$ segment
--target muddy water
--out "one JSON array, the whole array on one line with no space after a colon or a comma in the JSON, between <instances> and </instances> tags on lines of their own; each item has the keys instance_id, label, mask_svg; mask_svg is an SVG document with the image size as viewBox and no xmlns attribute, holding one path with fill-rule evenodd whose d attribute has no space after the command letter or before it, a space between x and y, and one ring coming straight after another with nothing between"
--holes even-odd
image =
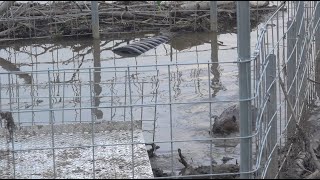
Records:
<instances>
[{"instance_id":1,"label":"muddy water","mask_svg":"<svg viewBox=\"0 0 320 180\"><path fill-rule=\"evenodd\" d=\"M198 34L186 34L159 46L138 57L123 58L113 53L110 49L116 45L124 45L133 40L126 40L102 41L97 44L90 40L82 40L51 43L15 44L10 47L2 47L0 51L0 72L5 73L14 71L21 72L16 75L1 74L1 110L8 110L23 111L19 114L14 112L14 118L20 125L41 124L47 124L51 118L50 113L49 89L51 88L52 98L52 108L57 109L69 108L73 110L54 110L52 118L56 123L90 121L92 117L90 109L80 109L80 108L95 106L93 111L95 120L131 120L131 111L130 107L106 108L112 106L121 106L130 103L130 95L129 88L131 88L132 104L152 104L148 107L132 107L132 118L136 120L144 120L143 126L145 130L145 138L147 142L160 142L174 140L183 141L187 140L209 138L210 120L210 105L206 103L191 104L192 102L209 101L210 96L215 103L211 103L211 115L218 115L232 103L218 101L235 101L238 97L237 65L232 63L223 63L233 61L237 59L236 34L222 34L218 36L219 41L223 41L223 46L219 46L219 64L210 65L197 63L207 63L212 61L210 34L206 33ZM176 148L181 148L186 157L191 157L194 165L205 165L210 163L210 144L206 141L200 142L189 142L173 143L172 147L175 170L177 170L182 166L177 161ZM152 163L166 170L170 170L171 156L171 143L157 143L160 147L157 152L158 157L152 159ZM232 153L235 148L221 148L213 146L213 155L217 162L224 156L237 157L237 153ZM94 46L100 47L100 61L94 61ZM126 76L127 66L139 66L160 65L147 67L130 67L131 86ZM91 73L84 68L101 67L96 71ZM168 67L162 64L178 64L180 63L191 65L174 65ZM170 102L170 94L172 103L188 103L180 104L166 105ZM90 100L90 96L95 97L93 104ZM56 71L48 74L47 69ZM97 85L87 85L91 81ZM164 105L153 105L158 102ZM256 31L251 34L256 37ZM63 69L73 69L64 72ZM114 69L115 66L124 68ZM16 85L8 89L9 85ZM171 80L169 85L169 73ZM154 121L156 121L154 133ZM49 78L52 83L48 84Z\"/></svg>"},{"instance_id":2,"label":"muddy water","mask_svg":"<svg viewBox=\"0 0 320 180\"><path fill-rule=\"evenodd\" d=\"M238 94L238 66L234 63L225 63L237 60L237 34L219 34L217 39L223 43L218 50L219 64L204 64L212 61L211 42L212 33L193 33L175 37L169 42L161 45L137 57L121 57L113 53L111 49L140 39L104 40L97 42L90 40L62 40L55 42L43 41L35 42L15 43L7 47L2 46L0 51L1 93L1 110L12 110L19 113L14 113L15 121L21 125L40 124L47 124L51 119L56 123L81 122L94 120L111 120L118 121L143 120L143 128L145 132L145 138L147 142L167 142L172 140L183 141L209 138L211 115L218 115L227 107L237 102ZM194 166L210 164L210 143L206 141L194 142L156 143L161 147L157 151L157 157L151 159L152 164L166 170L171 170L171 159L174 164L174 171L178 171L182 166L177 160L177 149L181 148L188 161ZM236 142L230 147L220 147L221 144L212 144L213 158L220 164L220 159L226 156L235 158L230 162L234 164L239 154L239 146ZM254 29L251 34L252 48L255 43L257 33ZM209 101L211 96L213 103L200 103L194 104L193 102ZM52 117L49 110L51 106L54 110ZM12 71L19 72L18 74L5 74ZM121 107L131 103L134 107ZM100 58L93 52L99 50ZM96 67L96 71L85 68ZM49 93L53 97L50 103ZM140 107L141 103L149 107ZM183 104L173 104L169 106L170 102ZM91 111L88 107L96 107ZM174 151L172 158L170 150ZM188 65L175 65L177 64L190 64ZM127 78L128 72L131 78Z\"/></svg>"}]
</instances>

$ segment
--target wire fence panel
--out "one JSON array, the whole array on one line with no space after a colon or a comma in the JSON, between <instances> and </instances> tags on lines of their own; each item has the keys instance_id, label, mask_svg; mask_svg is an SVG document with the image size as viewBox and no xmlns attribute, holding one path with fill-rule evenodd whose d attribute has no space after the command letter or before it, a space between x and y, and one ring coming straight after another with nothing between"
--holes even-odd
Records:
<instances>
[{"instance_id":1,"label":"wire fence panel","mask_svg":"<svg viewBox=\"0 0 320 180\"><path fill-rule=\"evenodd\" d=\"M182 31L210 31L210 1L181 4L175 1L132 2L127 5L125 1L99 2L100 40L86 40L78 37L92 35L90 2L66 1L28 2L2 3L0 7L0 39L8 44L0 46L0 111L0 176L4 178L187 178L195 177L240 178L240 140L246 138L252 138L250 170L246 172L253 178L280 178L293 160L286 157L294 150L292 140L296 135L296 123L303 124L317 97L318 68L320 1L293 1L273 2L274 6L255 7L250 0L251 38L254 43L251 47L250 70L251 97L244 99L251 102L253 133L248 137L240 137L240 101L244 101L239 94L239 69L240 63L237 59L237 43L232 40L236 31L236 4L221 4L217 1L218 31L232 34L219 34L227 41L219 44L219 62L214 52L217 43L210 33L199 34L195 33L184 35ZM139 32L159 31L162 27L171 33L169 42L159 44L138 56L122 57L111 51L115 48L139 42L157 34L142 36ZM117 39L124 32L136 34L131 39L124 35ZM65 41L59 41L69 36L76 37Z\"/></svg>"},{"instance_id":2,"label":"wire fence panel","mask_svg":"<svg viewBox=\"0 0 320 180\"><path fill-rule=\"evenodd\" d=\"M313 22L319 18L315 15L320 10L316 8L319 2L301 1L283 3L282 6L287 6L287 12L276 11L265 23L261 28L258 41L253 58L260 66L257 81L255 88L256 90L254 95L256 98L255 104L260 110L260 117L266 117L266 119L258 119L260 126L259 150L260 158L260 169L257 174L262 178L277 178L281 172L294 162L291 158L286 161L287 156L292 149L292 140L296 135L296 124L303 124L307 118L316 98L314 86L308 79L314 79L314 62L316 62L318 50L314 48L315 43L313 39L318 36L314 33L318 30L318 24ZM275 63L276 72L272 75L268 74L268 67ZM277 92L276 95L272 92L276 85ZM275 126L277 133L272 133ZM277 120L277 125L271 122ZM275 156L274 153L282 152ZM269 106L270 102L275 105ZM276 139L276 144L272 143ZM269 170L274 173L268 173Z\"/></svg>"}]
</instances>

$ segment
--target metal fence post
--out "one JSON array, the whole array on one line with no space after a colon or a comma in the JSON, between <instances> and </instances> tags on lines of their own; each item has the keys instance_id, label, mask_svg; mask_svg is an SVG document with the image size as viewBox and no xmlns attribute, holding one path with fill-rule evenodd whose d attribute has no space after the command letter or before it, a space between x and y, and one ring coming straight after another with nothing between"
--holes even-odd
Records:
<instances>
[{"instance_id":1,"label":"metal fence post","mask_svg":"<svg viewBox=\"0 0 320 180\"><path fill-rule=\"evenodd\" d=\"M211 102L212 100L211 84L212 85L216 82L218 83L220 80L220 76L218 68L219 67L218 60L218 48L217 29L217 1L210 1L210 26L212 33L210 36L211 36L211 61L214 62L218 62L211 65L211 73L213 74L212 83L210 84L211 79L209 69L209 63L208 65L208 69L209 85L208 90L209 88L209 98ZM210 155L211 160L210 170L210 174L214 173L213 172L212 163L213 159L212 155ZM212 154L213 149L212 148L212 142L211 140L210 147L210 154ZM212 106L210 102L209 106L210 110L210 117L212 112L211 113ZM212 127L212 119L210 118L210 127Z\"/></svg>"},{"instance_id":2,"label":"metal fence post","mask_svg":"<svg viewBox=\"0 0 320 180\"><path fill-rule=\"evenodd\" d=\"M251 104L251 72L250 49L250 20L249 1L237 1L237 25L238 29L237 38L238 50L239 70L239 82L240 114L240 136L243 137L250 136L252 133L252 127ZM251 173L245 173L251 171L252 163L252 137L246 138L241 138L240 145L240 178L244 179L244 178L248 179L251 178Z\"/></svg>"},{"instance_id":3,"label":"metal fence post","mask_svg":"<svg viewBox=\"0 0 320 180\"><path fill-rule=\"evenodd\" d=\"M315 35L314 33L315 41L315 55L316 53L315 62L315 81L320 82L320 52L319 54L320 50L320 1L316 1L315 11L314 24L313 28L315 29ZM319 98L320 94L320 84L319 86L316 82L315 84L315 88L316 94Z\"/></svg>"},{"instance_id":4,"label":"metal fence post","mask_svg":"<svg viewBox=\"0 0 320 180\"><path fill-rule=\"evenodd\" d=\"M287 54L288 60L286 68L287 70L287 85L288 97L289 97L288 101L293 105L294 105L296 96L296 80L294 80L295 73L296 67L296 50L295 46L296 40L296 22L294 21L288 21L287 23L287 27L289 27L287 34ZM289 106L287 106L287 115L288 121L287 136L287 140L293 136L295 132L295 123L293 117L289 108Z\"/></svg>"},{"instance_id":5,"label":"metal fence post","mask_svg":"<svg viewBox=\"0 0 320 180\"><path fill-rule=\"evenodd\" d=\"M214 62L218 62L218 48L217 29L217 1L210 1L210 13L211 31L212 31L211 38L211 61ZM212 73L216 72L219 73L216 71L218 67L218 63L213 63L212 66ZM213 70L215 67L215 71ZM219 77L214 77L217 78Z\"/></svg>"},{"instance_id":6,"label":"metal fence post","mask_svg":"<svg viewBox=\"0 0 320 180\"><path fill-rule=\"evenodd\" d=\"M299 28L300 28L298 37L301 44L298 44L298 47L301 48L300 52L298 55L298 60L300 65L298 68L298 77L300 81L298 85L299 99L299 103L300 109L298 112L304 111L306 107L304 103L304 96L306 91L307 83L306 85L307 80L307 76L305 68L306 68L307 64L306 60L307 44L308 40L306 38L305 16L307 12L307 10L305 13L304 2L305 1L300 1L300 4L297 16L298 19L300 19Z\"/></svg>"},{"instance_id":7,"label":"metal fence post","mask_svg":"<svg viewBox=\"0 0 320 180\"><path fill-rule=\"evenodd\" d=\"M210 19L211 31L217 32L217 1L210 1Z\"/></svg>"},{"instance_id":8,"label":"metal fence post","mask_svg":"<svg viewBox=\"0 0 320 180\"><path fill-rule=\"evenodd\" d=\"M295 97L298 102L295 111L298 118L299 119L300 119L298 115L301 110L302 106L301 108L302 102L301 103L302 98L300 96L300 92L299 88L302 82L302 78L301 80L302 74L302 69L303 67L302 62L302 58L300 58L302 53L303 47L303 32L304 26L302 25L303 21L303 14L304 10L303 5L304 5L303 1L296 1L296 6L295 6L297 10L296 15L296 29L297 47L296 51L297 71L298 71L296 79L297 92L296 94L297 96ZM293 104L292 104L293 106L295 105Z\"/></svg>"},{"instance_id":9,"label":"metal fence post","mask_svg":"<svg viewBox=\"0 0 320 180\"><path fill-rule=\"evenodd\" d=\"M266 177L267 178L269 179L274 178L278 170L277 152L277 148L272 152L273 149L277 142L277 115L275 115L275 114L277 110L277 97L276 84L276 80L274 83L274 81L276 77L276 57L274 54L270 54L268 58L268 65L266 69L266 88L269 89L269 99L267 103L267 123L271 125L271 128L268 135L267 140L267 156L272 153L270 163L267 170Z\"/></svg>"},{"instance_id":10,"label":"metal fence post","mask_svg":"<svg viewBox=\"0 0 320 180\"><path fill-rule=\"evenodd\" d=\"M320 25L320 1L316 1L316 6L314 22L314 28L316 29L315 32L315 40L316 48L316 52L317 54L320 49L320 27L319 29ZM318 54L317 59L319 59L319 55Z\"/></svg>"},{"instance_id":11,"label":"metal fence post","mask_svg":"<svg viewBox=\"0 0 320 180\"><path fill-rule=\"evenodd\" d=\"M93 37L94 39L98 39L100 38L99 29L99 16L98 5L98 1L91 1L91 8L92 24L92 29Z\"/></svg>"}]
</instances>

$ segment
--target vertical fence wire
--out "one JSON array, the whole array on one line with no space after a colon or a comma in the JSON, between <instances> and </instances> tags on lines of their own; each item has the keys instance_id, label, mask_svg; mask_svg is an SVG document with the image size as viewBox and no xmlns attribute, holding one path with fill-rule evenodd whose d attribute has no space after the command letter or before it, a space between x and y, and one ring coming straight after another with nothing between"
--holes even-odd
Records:
<instances>
[{"instance_id":1,"label":"vertical fence wire","mask_svg":"<svg viewBox=\"0 0 320 180\"><path fill-rule=\"evenodd\" d=\"M256 56L252 60L253 77L249 75L246 79L253 80L252 86L241 78L240 89L253 90L252 104L258 109L259 118L255 118L257 127L255 137L256 149L251 152L251 145L241 151L249 156L254 156L255 165L256 169L252 170L250 157L246 157L249 163L242 165L241 169L242 177L246 176L253 171L257 171L256 176L261 178L277 176L283 165L283 161L275 162L275 158L279 156L278 151L289 142L289 138L295 134L295 124L278 80L279 76L283 78L290 98L288 101L292 103L295 111L295 115L302 120L303 114L309 110L313 110L309 106L315 98L317 85L309 80L315 77L319 47L319 2L310 3L301 1L296 3L290 2L285 2L287 11L278 11L266 24L262 24L258 33L259 47L254 52ZM47 86L49 94L45 97L49 104L49 109L37 109L38 92L41 87L41 77L47 73L35 72L31 73L32 82L27 85L21 84L18 78L14 79L15 73L8 74L7 81L0 76L1 91L0 96L0 109L10 109L18 119L18 123L23 120L23 113L32 113L32 125L36 125L39 121L34 115L38 116L38 112L48 112L51 129L51 147L52 152L54 177L57 178L56 162L55 131L54 127L56 124L54 115L56 111L61 111L62 123L68 123L70 110L80 110L80 123L87 121L85 113L87 109L91 110L91 139L93 178L96 178L95 158L99 155L95 151L95 125L96 117L94 113L97 108L94 102L92 86L96 86L91 77L92 68L78 71L85 74L89 73L90 96L85 98L87 81L82 81L83 76L77 74L80 82L70 82L56 85L55 79L61 74L65 83L70 72L54 68L48 72ZM153 131L152 140L156 143L156 125L162 104L169 108L170 139L166 142L170 144L170 156L171 172L173 176L175 169L174 158L175 128L176 118L173 106L179 104L173 98L171 83L179 79L178 71L184 73L184 69L177 66L177 74L171 73L171 64L158 64L157 54L155 69L151 82L153 103L147 104L150 94L147 79L143 79L141 82L131 79L130 70L136 67L136 75L140 74L139 58L135 58L135 65L126 67L115 68L113 72L125 72L123 79L115 77L111 82L100 82L106 86L111 85L110 92L111 103L103 108L111 111L111 120L117 121L116 109L123 108L123 121L127 121L126 114L130 113L131 127L131 141L132 177L136 178L137 162L135 153L136 143L134 139L134 119L146 121L149 107L152 107L153 123ZM198 54L201 47L196 45L197 62L193 64L192 77L196 93L203 95L203 90L201 88L203 68L199 59L202 55ZM216 99L212 97L211 84L210 63L204 63L204 69L208 68L207 78L208 100L199 102L209 106L209 110L210 129L213 124L212 112L216 104ZM26 110L19 107L23 105L23 88L30 85L31 108ZM242 76L242 72L250 73L248 62L240 62L250 59L250 57L240 58L237 64L241 70L239 75ZM211 144L207 147L210 152L210 174L213 173L213 155L214 150L213 139L209 138ZM123 96L121 104L117 102L118 95L114 89L119 89L118 84L119 79L123 81ZM167 77L166 84L167 102L163 102L163 96L161 86L163 73ZM168 20L171 28L176 23L178 10L169 12L169 15ZM56 107L56 96L53 92L59 91L62 85L62 108ZM141 93L137 95L141 101L133 102L136 97L133 93L135 89L131 87L132 83L140 85ZM13 175L16 179L15 144L12 139ZM60 7L61 3L53 2L50 11L52 16L57 17L59 15L54 11ZM52 34L58 34L59 25L54 17L50 25L53 29ZM29 23L36 27L35 13L30 10L27 14L29 18ZM246 106L251 107L251 92L247 92L249 96L240 98L240 105L247 99ZM55 58L52 51L52 61L60 61L62 50L58 50ZM74 98L76 107L67 107L67 98ZM155 1L151 10L154 19L158 16ZM81 90L70 96L68 90L71 86ZM196 15L192 22L192 28L196 30L199 21ZM29 38L37 35L37 31L28 27ZM12 27L14 11L7 15L11 22L7 26ZM138 25L136 16L133 23L133 29L137 32ZM242 107L240 115L243 120L243 113L248 110L247 117L251 111ZM249 144L247 137L252 133L248 133L240 140ZM9 97L1 92L6 89L4 83L7 83ZM240 32L243 25L248 25L242 20L238 27ZM193 9L192 13L200 15L199 9ZM239 50L246 47L245 42L238 46ZM31 60L33 62L33 47L30 48ZM81 104L90 97L89 105ZM157 27L156 21L152 21L151 25L153 28ZM18 39L13 32L13 38L9 33L8 38ZM248 132L251 132L251 123L244 126L249 127ZM135 117L135 109L141 110ZM116 23L112 12L112 23ZM199 103L195 101L184 104L194 104ZM32 8L37 9L36 5L32 2ZM9 100L9 108L4 107ZM178 60L170 62L178 64ZM142 68L151 68L146 65ZM171 48L170 56L173 56ZM126 108L130 108L129 113ZM176 50L176 59L178 54Z\"/></svg>"},{"instance_id":2,"label":"vertical fence wire","mask_svg":"<svg viewBox=\"0 0 320 180\"><path fill-rule=\"evenodd\" d=\"M49 115L51 127L51 146L52 150L53 166L53 170L54 174L53 177L55 178L57 177L56 172L56 164L55 151L54 147L55 149L54 130L53 113L52 95L52 87L50 71L48 69L48 83L49 99L49 109L50 107Z\"/></svg>"},{"instance_id":3,"label":"vertical fence wire","mask_svg":"<svg viewBox=\"0 0 320 180\"><path fill-rule=\"evenodd\" d=\"M131 124L131 155L132 165L131 163L132 171L132 177L134 180L135 175L134 168L135 170L134 159L134 139L133 141L134 136L133 131L134 131L133 120L134 122L133 107L132 92L131 81L130 68L128 65L127 70L128 81L129 98L130 108L130 112L131 118L130 116L131 121L130 126Z\"/></svg>"}]
</instances>

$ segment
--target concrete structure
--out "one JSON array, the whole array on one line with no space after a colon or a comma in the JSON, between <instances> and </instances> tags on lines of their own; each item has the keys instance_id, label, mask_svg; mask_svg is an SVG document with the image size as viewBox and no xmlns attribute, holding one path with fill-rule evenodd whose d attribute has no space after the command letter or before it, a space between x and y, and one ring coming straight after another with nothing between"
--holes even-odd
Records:
<instances>
[{"instance_id":1,"label":"concrete structure","mask_svg":"<svg viewBox=\"0 0 320 180\"><path fill-rule=\"evenodd\" d=\"M1 178L55 178L87 178L93 178L93 168L95 173L95 178L132 178L132 158L134 158L134 178L152 178L153 174L144 142L144 138L141 128L141 122L133 122L133 134L131 131L131 122L111 122L93 123L85 123L53 125L22 127L14 132L14 143L8 141L8 132L5 128L0 129L0 170ZM142 143L133 145L134 153L132 157L132 141L135 143ZM12 164L14 158L15 166ZM94 141L94 148L91 146ZM13 148L15 153L11 153ZM93 164L93 158L95 163Z\"/></svg>"}]
</instances>

